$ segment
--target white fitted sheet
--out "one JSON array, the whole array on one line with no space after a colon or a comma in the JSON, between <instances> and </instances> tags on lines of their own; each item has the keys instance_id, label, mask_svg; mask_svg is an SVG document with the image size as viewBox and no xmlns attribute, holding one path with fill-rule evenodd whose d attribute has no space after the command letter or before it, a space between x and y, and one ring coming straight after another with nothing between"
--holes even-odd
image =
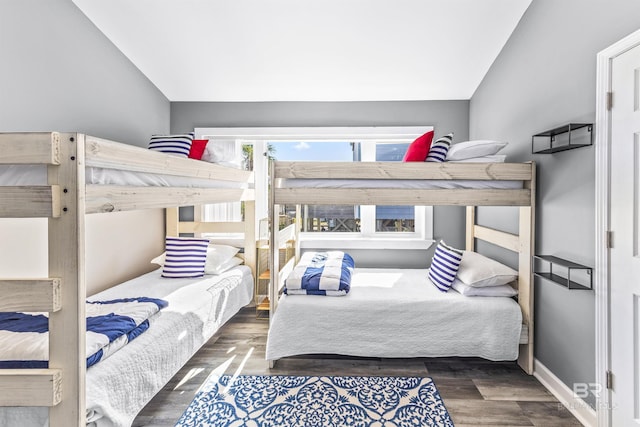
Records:
<instances>
[{"instance_id":1,"label":"white fitted sheet","mask_svg":"<svg viewBox=\"0 0 640 427\"><path fill-rule=\"evenodd\" d=\"M145 296L166 299L169 303L168 307L150 319L150 328L119 351L87 370L86 383L87 411L87 426L130 426L136 415L210 337L241 308L252 301L253 291L253 277L249 268L245 266L238 266L220 275L194 279L169 279L160 277L161 268L87 298L103 300L126 297ZM48 424L48 408L0 408L0 425L43 426Z\"/></svg>"},{"instance_id":2,"label":"white fitted sheet","mask_svg":"<svg viewBox=\"0 0 640 427\"><path fill-rule=\"evenodd\" d=\"M480 357L491 360L517 360L522 320L521 309L514 299L503 297L488 297L480 298L466 297L452 290L446 293L441 292L427 279L427 269L373 269L355 268L349 295L340 297L283 295L280 299L269 330L265 358L272 359L305 354L336 354L366 357Z\"/></svg>"},{"instance_id":3,"label":"white fitted sheet","mask_svg":"<svg viewBox=\"0 0 640 427\"><path fill-rule=\"evenodd\" d=\"M85 180L87 184L134 186L192 187L203 188L245 188L248 184L238 182L219 180L201 179L177 176L145 173L122 170L88 167L85 171ZM0 186L46 185L47 179L47 165L0 165Z\"/></svg>"}]
</instances>

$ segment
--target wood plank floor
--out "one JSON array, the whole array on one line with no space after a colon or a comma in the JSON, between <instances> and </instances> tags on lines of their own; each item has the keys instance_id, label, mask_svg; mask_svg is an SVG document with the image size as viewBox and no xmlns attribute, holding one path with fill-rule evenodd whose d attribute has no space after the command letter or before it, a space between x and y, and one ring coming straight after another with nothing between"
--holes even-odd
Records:
<instances>
[{"instance_id":1,"label":"wood plank floor","mask_svg":"<svg viewBox=\"0 0 640 427\"><path fill-rule=\"evenodd\" d=\"M376 375L428 376L433 379L454 422L457 427L474 426L578 426L582 425L534 377L526 375L514 362L492 362L474 358L401 359L351 358L333 356L288 358L278 361L276 368L270 370L264 358L268 322L264 319L257 319L253 308L245 308L232 319L213 336L154 398L141 412L133 423L134 427L146 426L150 427L173 426L192 400L199 387L212 372L232 374L237 371L242 374L303 375Z\"/></svg>"}]
</instances>

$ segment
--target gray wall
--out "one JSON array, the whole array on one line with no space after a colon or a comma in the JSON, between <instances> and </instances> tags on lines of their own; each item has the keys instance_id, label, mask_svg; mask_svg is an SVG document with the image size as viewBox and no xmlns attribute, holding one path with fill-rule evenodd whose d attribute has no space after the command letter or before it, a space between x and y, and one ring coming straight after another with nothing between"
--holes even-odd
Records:
<instances>
[{"instance_id":1,"label":"gray wall","mask_svg":"<svg viewBox=\"0 0 640 427\"><path fill-rule=\"evenodd\" d=\"M325 126L409 126L434 125L436 137L451 132L455 133L454 142L468 140L469 101L463 100L450 101L363 102L293 102L233 103L175 102L171 103L171 132L180 132L198 127L212 127ZM425 268L431 258L430 252L405 250L383 254L378 252L360 250L351 252L359 266ZM461 226L464 222L464 209L459 207L435 207L434 212L434 239L443 238L452 245L462 247L464 243L464 231Z\"/></svg>"},{"instance_id":2,"label":"gray wall","mask_svg":"<svg viewBox=\"0 0 640 427\"><path fill-rule=\"evenodd\" d=\"M145 147L150 134L168 132L170 104L164 96L82 13L70 0L3 0L0 4L0 56L2 63L0 70L0 132L31 131L76 131ZM89 216L87 225L88 269L87 276L93 289L100 288L148 268L149 255L156 255L163 250L163 216L161 210L142 212ZM14 229L17 223L13 220L3 220L0 224L0 236L9 234L7 230ZM0 264L0 275L11 269L11 263ZM36 236L25 236L34 239L33 245L42 243ZM132 248L132 252L120 250L119 245Z\"/></svg>"},{"instance_id":3,"label":"gray wall","mask_svg":"<svg viewBox=\"0 0 640 427\"><path fill-rule=\"evenodd\" d=\"M76 131L145 147L150 134L168 131L170 109L168 100L157 89L93 24L70 0L3 0L0 4L0 50L2 61L0 69L0 131Z\"/></svg>"},{"instance_id":4,"label":"gray wall","mask_svg":"<svg viewBox=\"0 0 640 427\"><path fill-rule=\"evenodd\" d=\"M470 109L470 136L475 139L494 139L510 141L506 151L512 160L536 160L538 173L536 253L556 255L594 267L595 183L594 147L584 148L548 155L532 155L530 145L533 134L570 122L594 122L595 115L596 53L640 27L640 2L633 0L534 0L520 23L471 100ZM535 290L535 356L571 389L576 382L595 382L595 316L594 291L570 291L552 283L536 279ZM490 222L502 222L502 214L493 214ZM594 398L588 400L593 406Z\"/></svg>"}]
</instances>

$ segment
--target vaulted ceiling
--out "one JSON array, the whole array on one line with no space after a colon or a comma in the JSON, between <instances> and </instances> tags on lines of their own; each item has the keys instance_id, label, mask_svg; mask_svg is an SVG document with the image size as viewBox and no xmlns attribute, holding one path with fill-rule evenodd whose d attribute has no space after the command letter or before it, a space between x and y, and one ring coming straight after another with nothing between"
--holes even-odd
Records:
<instances>
[{"instance_id":1,"label":"vaulted ceiling","mask_svg":"<svg viewBox=\"0 0 640 427\"><path fill-rule=\"evenodd\" d=\"M532 0L243 0L72 0L83 12L171 101L338 101L470 99Z\"/></svg>"}]
</instances>

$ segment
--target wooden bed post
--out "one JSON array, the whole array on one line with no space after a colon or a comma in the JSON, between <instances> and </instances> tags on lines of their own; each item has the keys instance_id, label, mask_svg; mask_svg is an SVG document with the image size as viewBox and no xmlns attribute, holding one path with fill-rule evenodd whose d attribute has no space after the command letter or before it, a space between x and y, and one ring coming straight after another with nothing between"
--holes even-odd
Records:
<instances>
[{"instance_id":1,"label":"wooden bed post","mask_svg":"<svg viewBox=\"0 0 640 427\"><path fill-rule=\"evenodd\" d=\"M170 208L165 208L165 222L166 236L170 236L177 237L179 236L179 207L174 207Z\"/></svg>"},{"instance_id":2,"label":"wooden bed post","mask_svg":"<svg viewBox=\"0 0 640 427\"><path fill-rule=\"evenodd\" d=\"M475 224L475 206L466 206L466 235L465 246L467 251L475 251L475 234L474 230Z\"/></svg>"},{"instance_id":3,"label":"wooden bed post","mask_svg":"<svg viewBox=\"0 0 640 427\"><path fill-rule=\"evenodd\" d=\"M269 297L269 323L271 324L277 305L278 290L279 262L279 244L278 240L279 228L279 220L278 216L279 206L275 204L275 182L276 184L274 161L270 159L269 164L270 187L269 196L269 219L270 231L269 236L270 258L270 277L268 297ZM276 360L269 360L269 368L275 368Z\"/></svg>"},{"instance_id":4,"label":"wooden bed post","mask_svg":"<svg viewBox=\"0 0 640 427\"><path fill-rule=\"evenodd\" d=\"M294 235L295 243L295 250L294 252L295 260L296 265L300 259L301 253L301 247L300 236L302 225L302 212L301 205L296 205L295 224L295 231Z\"/></svg>"},{"instance_id":5,"label":"wooden bed post","mask_svg":"<svg viewBox=\"0 0 640 427\"><path fill-rule=\"evenodd\" d=\"M86 405L85 392L86 358L85 339L86 335L85 306L86 291L85 274L85 178L84 135L72 133L61 134L61 162L59 166L48 166L48 183L59 185L63 190L61 197L62 211L61 217L48 219L49 249L49 277L61 277L61 310L51 313L49 319L49 367L62 369L62 398L59 404L49 409L49 425L53 427L62 426L78 426L86 424Z\"/></svg>"},{"instance_id":6,"label":"wooden bed post","mask_svg":"<svg viewBox=\"0 0 640 427\"><path fill-rule=\"evenodd\" d=\"M476 237L518 252L518 302L521 308L523 323L527 328L527 344L520 344L518 360L519 366L528 374L533 374L534 354L534 293L533 270L532 266L534 250L535 230L535 183L536 177L535 163L531 161L531 179L524 182L524 188L530 190L530 202L528 206L520 206L519 211L519 228L517 236L476 225L476 207L467 205L466 212L466 229L465 242L466 250L475 251L475 241Z\"/></svg>"},{"instance_id":7,"label":"wooden bed post","mask_svg":"<svg viewBox=\"0 0 640 427\"><path fill-rule=\"evenodd\" d=\"M270 187L269 198L269 219L270 229L269 244L271 255L270 271L269 300L270 308L269 313L270 323L275 312L277 306L279 267L279 243L278 239L279 231L279 206L275 202L275 182L276 184L274 162L272 159L269 164Z\"/></svg>"},{"instance_id":8,"label":"wooden bed post","mask_svg":"<svg viewBox=\"0 0 640 427\"><path fill-rule=\"evenodd\" d=\"M529 374L533 374L533 362L534 358L533 349L533 305L534 287L532 277L532 259L533 239L527 234L533 227L532 219L534 207L520 207L520 226L521 250L519 254L518 298L518 302L522 310L523 318L523 322L528 328L528 344L520 344L518 363L524 371Z\"/></svg>"},{"instance_id":9,"label":"wooden bed post","mask_svg":"<svg viewBox=\"0 0 640 427\"><path fill-rule=\"evenodd\" d=\"M245 228L244 235L244 249L245 265L250 266L253 277L257 277L258 272L256 270L257 263L256 232L255 200L246 200L244 203L244 224Z\"/></svg>"},{"instance_id":10,"label":"wooden bed post","mask_svg":"<svg viewBox=\"0 0 640 427\"><path fill-rule=\"evenodd\" d=\"M533 374L534 362L534 294L533 267L533 257L535 245L535 212L536 202L535 198L536 190L536 166L535 162L531 162L531 180L525 183L525 187L529 189L531 193L531 199L530 206L519 207L519 229L520 241L519 264L519 275L518 279L519 293L518 301L523 313L523 322L528 328L528 343L520 345L519 357L518 362L522 369L529 374Z\"/></svg>"}]
</instances>

